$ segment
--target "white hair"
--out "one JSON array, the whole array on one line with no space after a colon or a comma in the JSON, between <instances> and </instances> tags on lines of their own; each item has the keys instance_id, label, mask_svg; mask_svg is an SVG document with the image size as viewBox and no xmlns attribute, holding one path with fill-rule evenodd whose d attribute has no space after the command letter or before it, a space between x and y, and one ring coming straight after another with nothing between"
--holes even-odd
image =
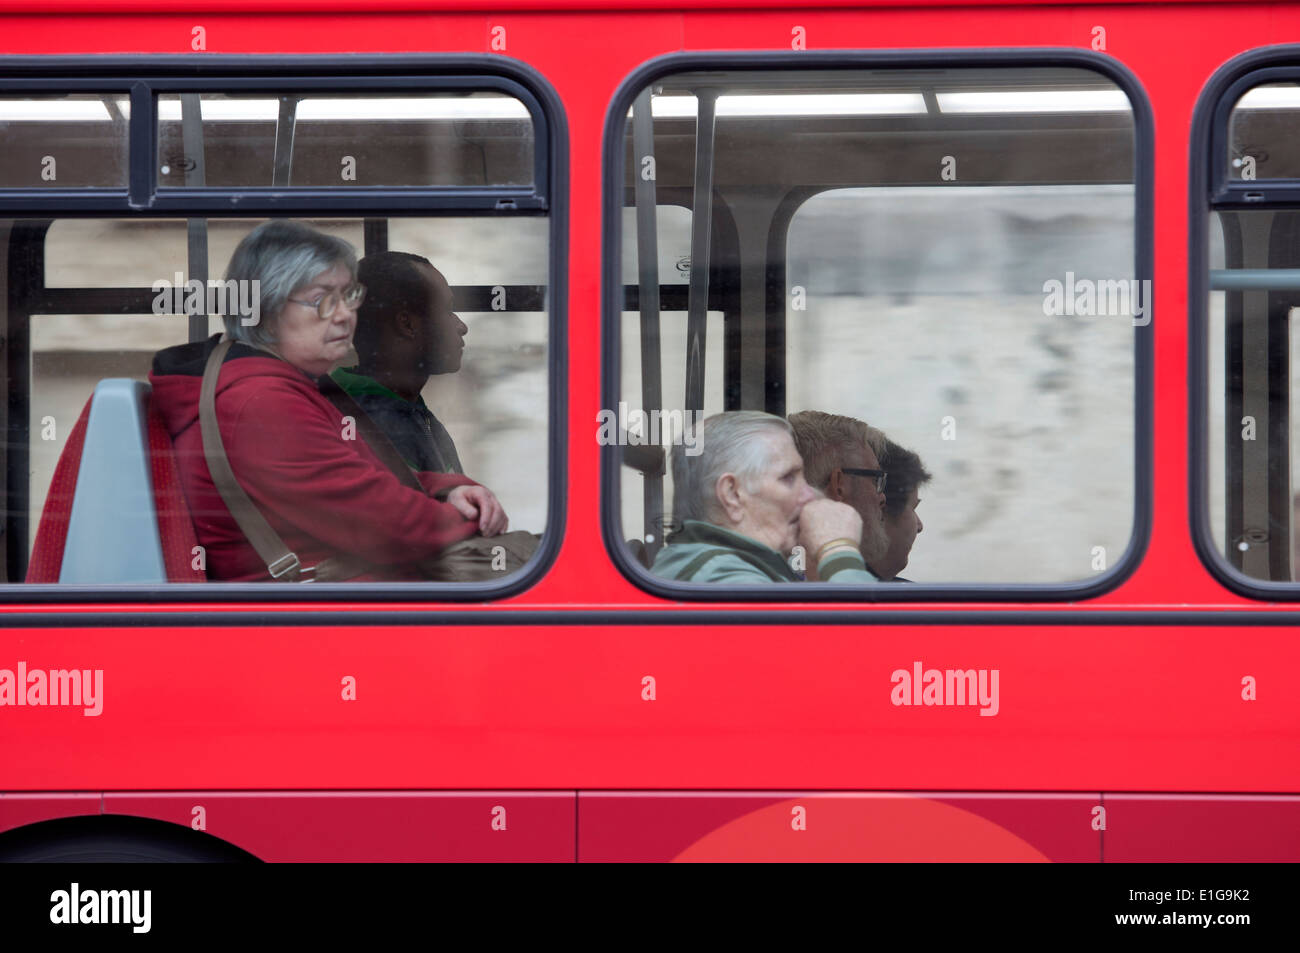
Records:
<instances>
[{"instance_id":1,"label":"white hair","mask_svg":"<svg viewBox=\"0 0 1300 953\"><path fill-rule=\"evenodd\" d=\"M752 491L770 464L771 446L765 435L775 432L783 432L793 437L792 427L785 419L759 411L733 411L714 415L703 421L698 439L699 454L692 456L685 453L685 442L673 446L671 460L674 489L674 522L680 527L686 519L718 523L717 483L724 474L733 473L744 488Z\"/></svg>"}]
</instances>

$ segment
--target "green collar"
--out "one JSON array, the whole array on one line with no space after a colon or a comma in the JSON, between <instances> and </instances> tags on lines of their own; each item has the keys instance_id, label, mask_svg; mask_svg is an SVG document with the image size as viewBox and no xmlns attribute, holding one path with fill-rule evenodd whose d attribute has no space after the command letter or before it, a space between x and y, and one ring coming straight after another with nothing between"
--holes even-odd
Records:
<instances>
[{"instance_id":1,"label":"green collar","mask_svg":"<svg viewBox=\"0 0 1300 953\"><path fill-rule=\"evenodd\" d=\"M338 368L331 372L332 379L351 397L366 396L380 396L406 403L413 403L421 407L425 406L422 396L418 396L415 402L408 401L370 377L360 374L357 367L351 368Z\"/></svg>"},{"instance_id":2,"label":"green collar","mask_svg":"<svg viewBox=\"0 0 1300 953\"><path fill-rule=\"evenodd\" d=\"M766 572L772 579L795 582L800 581L798 577L779 553L751 538L721 527L701 521L686 520L682 528L667 541L668 545L691 543L716 546L727 549Z\"/></svg>"}]
</instances>

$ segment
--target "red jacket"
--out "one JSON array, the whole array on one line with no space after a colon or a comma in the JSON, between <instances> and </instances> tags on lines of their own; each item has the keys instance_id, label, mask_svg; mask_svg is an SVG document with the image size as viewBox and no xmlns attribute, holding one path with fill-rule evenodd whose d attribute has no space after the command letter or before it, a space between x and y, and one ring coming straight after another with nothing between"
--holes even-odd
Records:
<instances>
[{"instance_id":1,"label":"red jacket","mask_svg":"<svg viewBox=\"0 0 1300 953\"><path fill-rule=\"evenodd\" d=\"M339 553L358 556L385 570L369 578L421 578L401 565L435 555L446 546L475 534L478 523L464 519L452 505L433 499L460 485L476 485L460 474L417 474L428 495L402 485L354 431L350 435L339 410L318 391L315 380L283 361L239 343L232 347L220 371L216 396L217 418L232 471L253 503L306 568ZM267 567L242 534L213 483L204 458L198 409L201 381L206 359L216 342L215 338L167 349L156 354L150 376L154 398L173 439L181 481L200 543L205 548L208 578L238 581L269 580Z\"/></svg>"}]
</instances>

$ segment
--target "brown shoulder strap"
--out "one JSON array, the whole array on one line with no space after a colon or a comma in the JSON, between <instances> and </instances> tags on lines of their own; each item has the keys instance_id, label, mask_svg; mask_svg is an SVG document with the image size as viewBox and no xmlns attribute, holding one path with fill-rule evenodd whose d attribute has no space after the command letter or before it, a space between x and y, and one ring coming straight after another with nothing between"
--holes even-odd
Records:
<instances>
[{"instance_id":1,"label":"brown shoulder strap","mask_svg":"<svg viewBox=\"0 0 1300 953\"><path fill-rule=\"evenodd\" d=\"M245 536L265 563L272 579L294 581L298 578L301 564L296 554L289 550L277 532L269 525L237 481L230 466L218 425L215 408L215 395L220 368L232 342L224 339L213 351L207 361L200 391L199 414L202 439L206 462L215 485L232 516Z\"/></svg>"},{"instance_id":2,"label":"brown shoulder strap","mask_svg":"<svg viewBox=\"0 0 1300 953\"><path fill-rule=\"evenodd\" d=\"M345 415L353 418L359 433L364 441L386 467L407 487L425 492L411 467L407 464L391 441L360 405L329 376L325 375L320 380L319 391Z\"/></svg>"}]
</instances>

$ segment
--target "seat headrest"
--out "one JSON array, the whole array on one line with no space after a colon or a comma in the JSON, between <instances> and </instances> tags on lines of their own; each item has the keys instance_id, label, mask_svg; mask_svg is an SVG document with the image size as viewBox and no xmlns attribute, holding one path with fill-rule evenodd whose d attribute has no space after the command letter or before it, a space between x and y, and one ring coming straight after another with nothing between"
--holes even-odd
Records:
<instances>
[{"instance_id":1,"label":"seat headrest","mask_svg":"<svg viewBox=\"0 0 1300 953\"><path fill-rule=\"evenodd\" d=\"M154 504L147 431L148 382L125 379L105 379L97 385L92 401L70 517L59 580L63 584L91 584L164 583L167 579L162 546Z\"/></svg>"}]
</instances>

